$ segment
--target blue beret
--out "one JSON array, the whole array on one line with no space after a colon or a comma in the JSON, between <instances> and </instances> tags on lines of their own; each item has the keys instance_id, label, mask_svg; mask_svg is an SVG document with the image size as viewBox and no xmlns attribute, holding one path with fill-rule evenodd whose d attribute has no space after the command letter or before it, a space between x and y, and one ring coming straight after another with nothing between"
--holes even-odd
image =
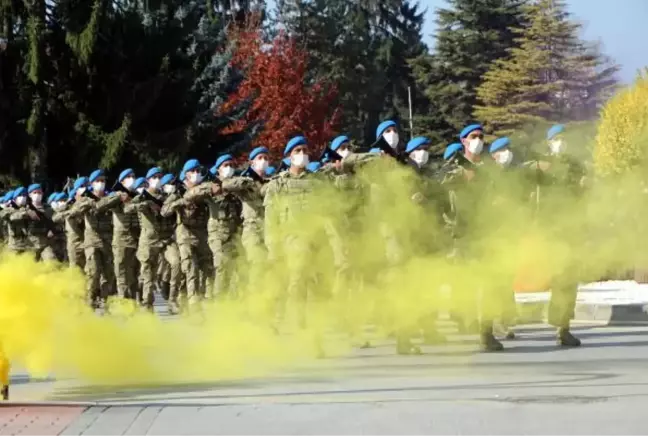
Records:
<instances>
[{"instance_id":1,"label":"blue beret","mask_svg":"<svg viewBox=\"0 0 648 436\"><path fill-rule=\"evenodd\" d=\"M287 143L287 144L284 151L284 156L286 156L290 154L295 147L302 145L307 145L307 141L305 137L303 136L297 136L293 138Z\"/></svg>"},{"instance_id":2,"label":"blue beret","mask_svg":"<svg viewBox=\"0 0 648 436\"><path fill-rule=\"evenodd\" d=\"M21 186L14 190L12 197L14 200L18 197L20 196L24 196L27 194L27 190L23 187Z\"/></svg>"},{"instance_id":3,"label":"blue beret","mask_svg":"<svg viewBox=\"0 0 648 436\"><path fill-rule=\"evenodd\" d=\"M186 173L183 171L181 171L179 177L180 177L180 181L184 181L186 178Z\"/></svg>"},{"instance_id":4,"label":"blue beret","mask_svg":"<svg viewBox=\"0 0 648 436\"><path fill-rule=\"evenodd\" d=\"M89 179L90 184L99 178L104 176L104 171L100 169L97 169L90 174Z\"/></svg>"},{"instance_id":5,"label":"blue beret","mask_svg":"<svg viewBox=\"0 0 648 436\"><path fill-rule=\"evenodd\" d=\"M133 185L133 188L136 189L142 187L142 185L146 183L146 179L144 177L140 177L136 179Z\"/></svg>"},{"instance_id":6,"label":"blue beret","mask_svg":"<svg viewBox=\"0 0 648 436\"><path fill-rule=\"evenodd\" d=\"M335 138L331 143L331 149L335 151L337 151L340 147L343 144L350 141L350 140L347 136L343 135Z\"/></svg>"},{"instance_id":7,"label":"blue beret","mask_svg":"<svg viewBox=\"0 0 648 436\"><path fill-rule=\"evenodd\" d=\"M67 195L63 192L58 192L60 193L56 193L56 194L52 199L53 203L55 200L56 202L64 200L67 200Z\"/></svg>"},{"instance_id":8,"label":"blue beret","mask_svg":"<svg viewBox=\"0 0 648 436\"><path fill-rule=\"evenodd\" d=\"M46 202L48 203L46 204L51 204L51 202L55 200L59 193L55 192L49 195Z\"/></svg>"},{"instance_id":9,"label":"blue beret","mask_svg":"<svg viewBox=\"0 0 648 436\"><path fill-rule=\"evenodd\" d=\"M175 178L174 175L169 173L170 174L166 174L161 178L160 185L163 186L169 183L173 182L174 178Z\"/></svg>"},{"instance_id":10,"label":"blue beret","mask_svg":"<svg viewBox=\"0 0 648 436\"><path fill-rule=\"evenodd\" d=\"M391 127L397 127L397 125L395 121L391 120L387 120L379 124L379 125L376 130L376 140L378 140L387 129Z\"/></svg>"},{"instance_id":11,"label":"blue beret","mask_svg":"<svg viewBox=\"0 0 648 436\"><path fill-rule=\"evenodd\" d=\"M234 160L233 156L230 154L224 154L218 158L213 168L215 171L219 171L218 170L222 164L228 161L233 160Z\"/></svg>"},{"instance_id":12,"label":"blue beret","mask_svg":"<svg viewBox=\"0 0 648 436\"><path fill-rule=\"evenodd\" d=\"M118 182L121 182L126 178L130 176L134 176L134 172L131 168L123 170L121 173L120 173L118 178Z\"/></svg>"},{"instance_id":13,"label":"blue beret","mask_svg":"<svg viewBox=\"0 0 648 436\"><path fill-rule=\"evenodd\" d=\"M257 147L252 150L249 156L249 160L252 160L261 154L269 154L269 149L263 146L259 146L261 147Z\"/></svg>"},{"instance_id":14,"label":"blue beret","mask_svg":"<svg viewBox=\"0 0 648 436\"><path fill-rule=\"evenodd\" d=\"M77 190L82 187L86 186L88 183L88 178L86 177L79 177L74 183L73 187L73 191L76 193Z\"/></svg>"},{"instance_id":15,"label":"blue beret","mask_svg":"<svg viewBox=\"0 0 648 436\"><path fill-rule=\"evenodd\" d=\"M291 163L291 161L289 157L288 158L284 158L282 161L283 164L287 167L289 167Z\"/></svg>"},{"instance_id":16,"label":"blue beret","mask_svg":"<svg viewBox=\"0 0 648 436\"><path fill-rule=\"evenodd\" d=\"M493 153L506 147L510 146L510 141L508 137L501 137L494 140L489 149L489 153Z\"/></svg>"},{"instance_id":17,"label":"blue beret","mask_svg":"<svg viewBox=\"0 0 648 436\"><path fill-rule=\"evenodd\" d=\"M374 147L369 150L369 153L376 154L382 153L381 152L382 150L378 147Z\"/></svg>"},{"instance_id":18,"label":"blue beret","mask_svg":"<svg viewBox=\"0 0 648 436\"><path fill-rule=\"evenodd\" d=\"M152 167L154 168L149 169L147 173L146 174L145 179L148 179L157 175L161 175L162 173L162 172L161 168L157 167Z\"/></svg>"},{"instance_id":19,"label":"blue beret","mask_svg":"<svg viewBox=\"0 0 648 436\"><path fill-rule=\"evenodd\" d=\"M185 173L190 171L195 170L200 167L200 162L196 159L189 159L184 165L181 172Z\"/></svg>"},{"instance_id":20,"label":"blue beret","mask_svg":"<svg viewBox=\"0 0 648 436\"><path fill-rule=\"evenodd\" d=\"M430 145L430 141L428 138L424 137L415 137L408 142L406 148L406 153L410 153L422 146L429 145Z\"/></svg>"},{"instance_id":21,"label":"blue beret","mask_svg":"<svg viewBox=\"0 0 648 436\"><path fill-rule=\"evenodd\" d=\"M565 130L565 126L561 124L559 125L555 125L550 128L547 133L547 139L550 140L552 139L559 134L563 133Z\"/></svg>"},{"instance_id":22,"label":"blue beret","mask_svg":"<svg viewBox=\"0 0 648 436\"><path fill-rule=\"evenodd\" d=\"M321 167L322 166L320 162L314 161L315 162L311 162L306 166L306 170L310 172L317 172Z\"/></svg>"},{"instance_id":23,"label":"blue beret","mask_svg":"<svg viewBox=\"0 0 648 436\"><path fill-rule=\"evenodd\" d=\"M35 191L40 190L42 191L42 188L40 184L36 183L29 185L28 190L27 188L28 193L31 193Z\"/></svg>"},{"instance_id":24,"label":"blue beret","mask_svg":"<svg viewBox=\"0 0 648 436\"><path fill-rule=\"evenodd\" d=\"M214 165L209 169L209 173L213 175L213 176L217 176L218 171L216 165Z\"/></svg>"},{"instance_id":25,"label":"blue beret","mask_svg":"<svg viewBox=\"0 0 648 436\"><path fill-rule=\"evenodd\" d=\"M463 148L462 144L458 143L454 143L450 145L449 145L444 152L443 156L444 160L448 160L453 157L456 153L460 152Z\"/></svg>"},{"instance_id":26,"label":"blue beret","mask_svg":"<svg viewBox=\"0 0 648 436\"><path fill-rule=\"evenodd\" d=\"M466 138L469 134L476 130L483 130L483 126L479 124L473 124L465 127L460 133L459 138L462 139Z\"/></svg>"},{"instance_id":27,"label":"blue beret","mask_svg":"<svg viewBox=\"0 0 648 436\"><path fill-rule=\"evenodd\" d=\"M272 166L270 166L266 168L265 173L266 176L271 176L275 174L276 172L276 168Z\"/></svg>"}]
</instances>

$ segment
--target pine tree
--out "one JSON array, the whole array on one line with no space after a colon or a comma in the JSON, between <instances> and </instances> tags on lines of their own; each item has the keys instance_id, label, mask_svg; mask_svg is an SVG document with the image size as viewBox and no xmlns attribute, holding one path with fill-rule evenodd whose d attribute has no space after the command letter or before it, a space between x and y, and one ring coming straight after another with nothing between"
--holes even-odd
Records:
<instances>
[{"instance_id":1,"label":"pine tree","mask_svg":"<svg viewBox=\"0 0 648 436\"><path fill-rule=\"evenodd\" d=\"M597 48L579 39L580 25L570 20L564 2L557 0L538 0L526 6L525 11L529 24L521 29L516 30L518 47L511 48L509 57L498 60L484 76L484 81L477 91L480 104L476 107L475 116L486 123L489 129L498 134L506 134L523 125L542 121L561 122L584 120L593 117L610 94L616 82L614 76L618 68L601 55Z\"/></svg>"},{"instance_id":2,"label":"pine tree","mask_svg":"<svg viewBox=\"0 0 648 436\"><path fill-rule=\"evenodd\" d=\"M412 63L417 82L429 103L427 110L421 114L431 129L430 135L443 145L456 138L457 132L464 126L474 121L472 115L473 109L476 102L476 89L481 83L481 77L490 67L492 62L507 55L507 50L513 46L515 36L511 29L522 25L524 18L521 7L525 0L448 0L449 7L436 10L438 28L436 36L436 43L433 54L424 54Z\"/></svg>"},{"instance_id":3,"label":"pine tree","mask_svg":"<svg viewBox=\"0 0 648 436\"><path fill-rule=\"evenodd\" d=\"M423 17L416 4L402 0L278 0L278 21L308 52L311 60L310 71L312 76L323 77L338 85L340 103L342 110L340 130L366 145L374 140L375 127L385 117L401 118L407 116L407 89L414 84L408 60L417 56L426 50L422 42L421 28Z\"/></svg>"}]
</instances>

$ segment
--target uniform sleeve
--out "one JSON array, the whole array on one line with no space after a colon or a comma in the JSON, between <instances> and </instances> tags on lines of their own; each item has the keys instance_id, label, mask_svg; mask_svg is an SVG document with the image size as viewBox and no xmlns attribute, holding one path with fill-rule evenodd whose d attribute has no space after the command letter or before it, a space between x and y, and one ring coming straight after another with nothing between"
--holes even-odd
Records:
<instances>
[{"instance_id":1,"label":"uniform sleeve","mask_svg":"<svg viewBox=\"0 0 648 436\"><path fill-rule=\"evenodd\" d=\"M122 202L120 195L112 195L99 199L96 203L96 210L99 212L107 211L108 210L112 210L120 206Z\"/></svg>"},{"instance_id":2,"label":"uniform sleeve","mask_svg":"<svg viewBox=\"0 0 648 436\"><path fill-rule=\"evenodd\" d=\"M352 171L357 168L374 161L380 157L380 155L375 153L353 153L348 156L342 160L342 168L343 172L347 172Z\"/></svg>"},{"instance_id":3,"label":"uniform sleeve","mask_svg":"<svg viewBox=\"0 0 648 436\"><path fill-rule=\"evenodd\" d=\"M177 194L173 194L167 198L162 207L160 213L162 217L170 217L174 215L177 211L187 205L185 199Z\"/></svg>"},{"instance_id":4,"label":"uniform sleeve","mask_svg":"<svg viewBox=\"0 0 648 436\"><path fill-rule=\"evenodd\" d=\"M207 198L212 196L212 183L203 183L188 190L183 197L186 202L193 203L199 203L204 202Z\"/></svg>"},{"instance_id":5,"label":"uniform sleeve","mask_svg":"<svg viewBox=\"0 0 648 436\"><path fill-rule=\"evenodd\" d=\"M28 212L29 211L25 208L21 208L12 212L10 215L9 220L10 221L14 222L21 221L29 219Z\"/></svg>"}]
</instances>

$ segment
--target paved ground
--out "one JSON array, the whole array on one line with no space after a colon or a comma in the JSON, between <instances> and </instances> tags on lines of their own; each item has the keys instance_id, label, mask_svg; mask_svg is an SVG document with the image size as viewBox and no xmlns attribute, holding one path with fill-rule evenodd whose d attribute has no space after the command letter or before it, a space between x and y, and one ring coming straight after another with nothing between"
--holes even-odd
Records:
<instances>
[{"instance_id":1,"label":"paved ground","mask_svg":"<svg viewBox=\"0 0 648 436\"><path fill-rule=\"evenodd\" d=\"M12 394L15 401L85 402L64 408L0 407L0 434L51 434L357 434L646 434L648 402L648 327L583 327L578 330L586 345L580 349L564 350L556 348L552 334L547 329L531 329L524 332L502 354L484 354L477 352L473 344L456 337L450 345L426 348L423 356L397 357L389 345L357 351L354 355L323 360L295 371L260 380L140 389L121 389L83 386L70 382L28 380L24 375L16 374Z\"/></svg>"}]
</instances>

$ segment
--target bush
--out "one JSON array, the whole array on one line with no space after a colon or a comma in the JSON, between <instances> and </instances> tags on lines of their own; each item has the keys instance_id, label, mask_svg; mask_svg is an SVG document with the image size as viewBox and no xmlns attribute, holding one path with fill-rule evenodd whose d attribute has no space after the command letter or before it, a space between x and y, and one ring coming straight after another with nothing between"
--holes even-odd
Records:
<instances>
[{"instance_id":1,"label":"bush","mask_svg":"<svg viewBox=\"0 0 648 436\"><path fill-rule=\"evenodd\" d=\"M648 68L639 74L633 85L621 91L605 105L597 133L594 154L594 166L597 173L603 176L621 174L644 163L648 152Z\"/></svg>"}]
</instances>

